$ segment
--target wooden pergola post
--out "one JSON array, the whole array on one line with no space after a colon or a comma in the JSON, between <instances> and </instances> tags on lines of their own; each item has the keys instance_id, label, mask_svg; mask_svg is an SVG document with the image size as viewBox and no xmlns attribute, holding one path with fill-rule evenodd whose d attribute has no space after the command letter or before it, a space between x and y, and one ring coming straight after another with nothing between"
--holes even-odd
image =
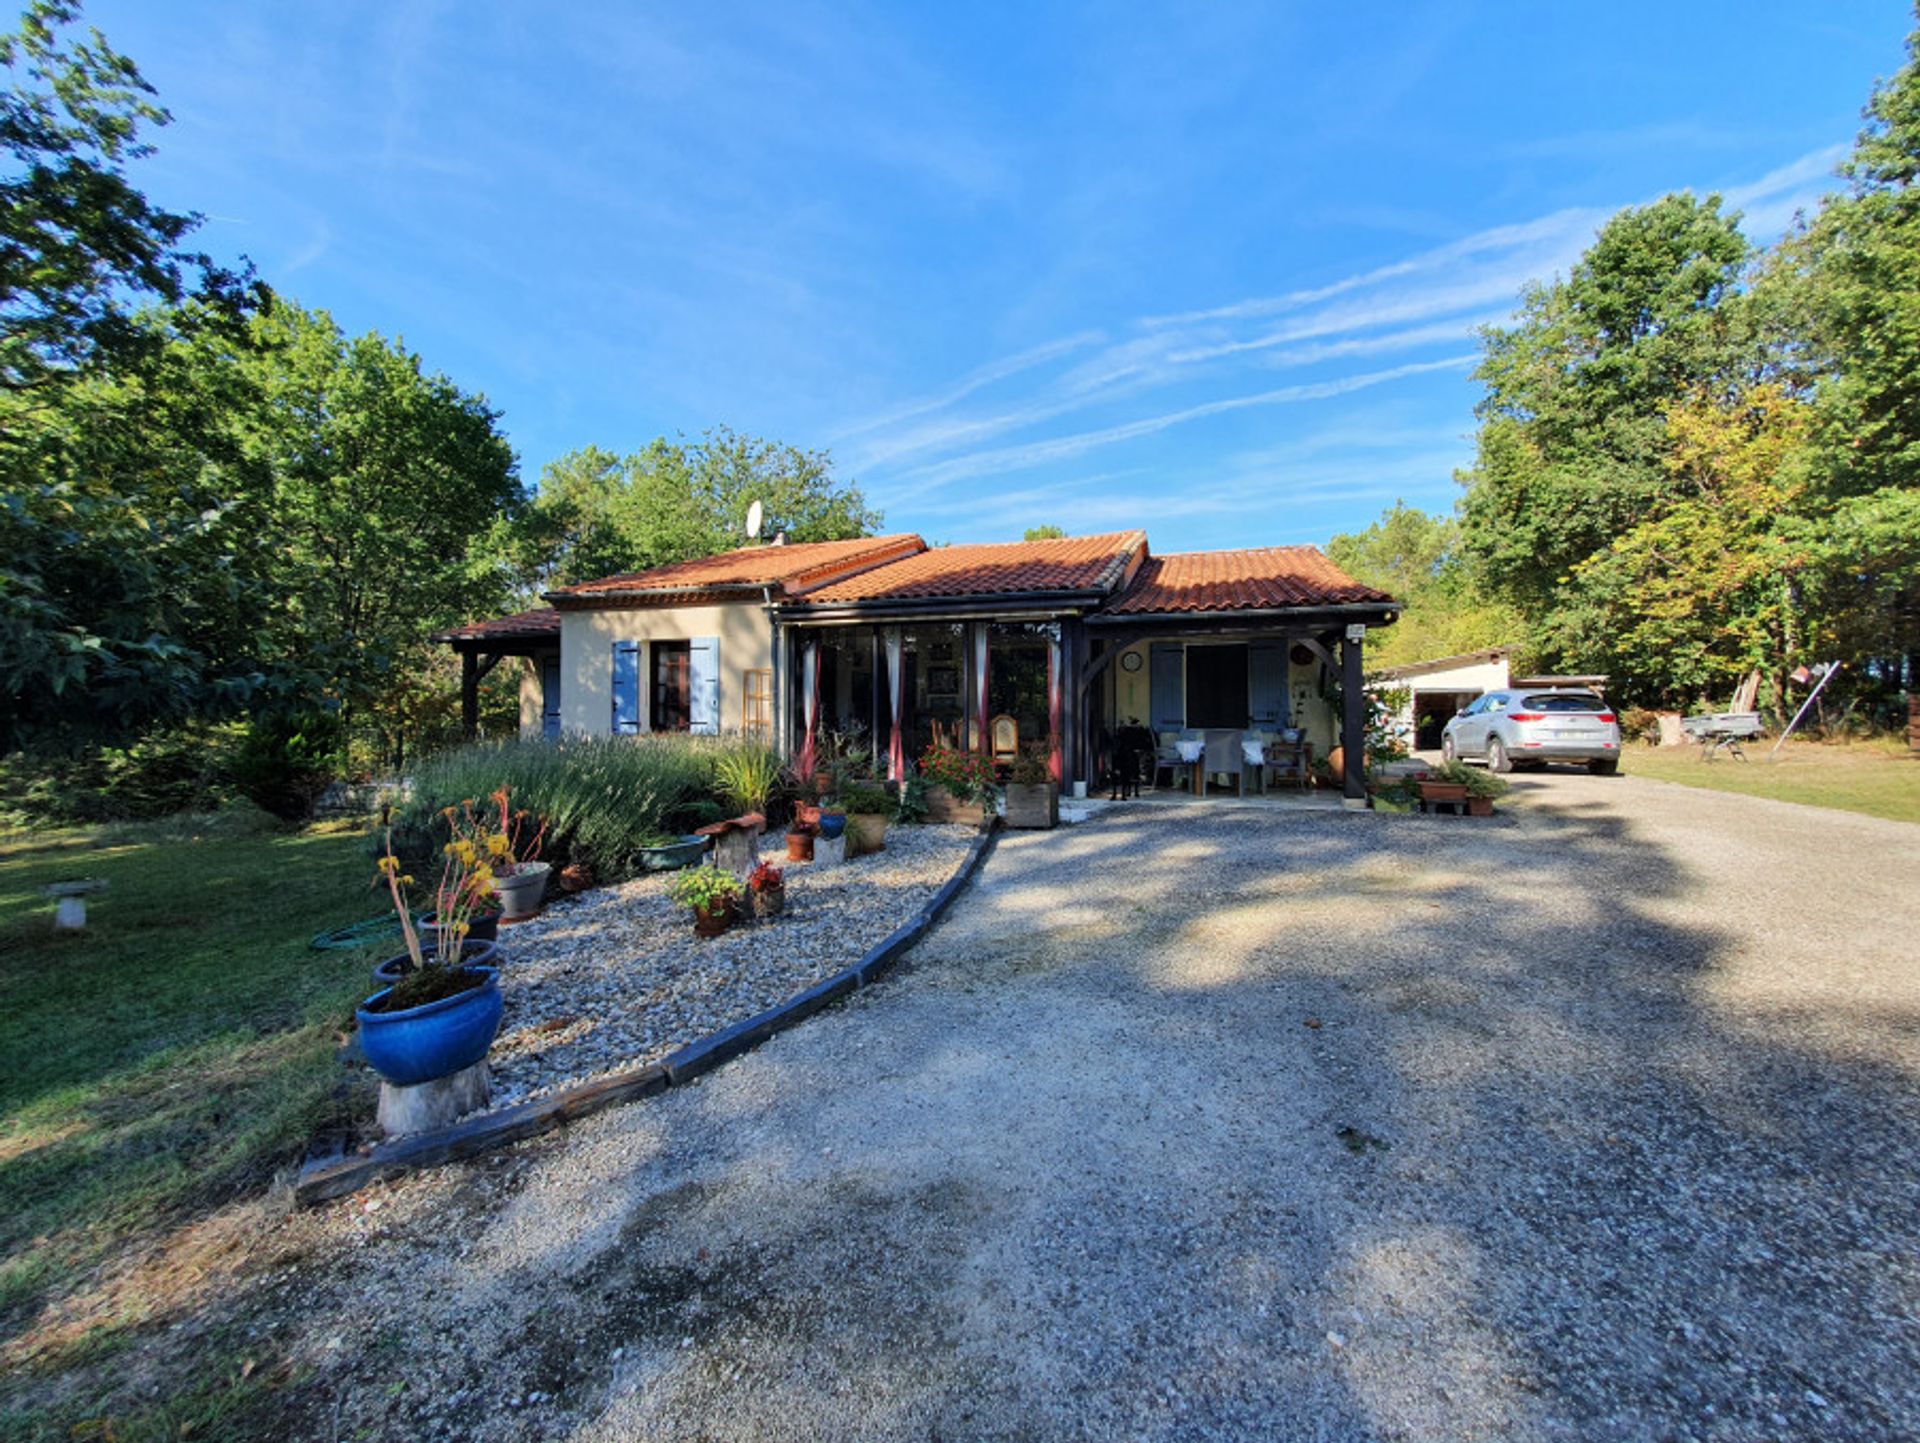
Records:
<instances>
[{"instance_id":1,"label":"wooden pergola post","mask_svg":"<svg viewBox=\"0 0 1920 1443\"><path fill-rule=\"evenodd\" d=\"M480 683L494 668L506 653L490 653L483 655L472 648L462 648L461 653L462 665L461 688L462 727L464 740L473 741L478 737L478 688Z\"/></svg>"}]
</instances>

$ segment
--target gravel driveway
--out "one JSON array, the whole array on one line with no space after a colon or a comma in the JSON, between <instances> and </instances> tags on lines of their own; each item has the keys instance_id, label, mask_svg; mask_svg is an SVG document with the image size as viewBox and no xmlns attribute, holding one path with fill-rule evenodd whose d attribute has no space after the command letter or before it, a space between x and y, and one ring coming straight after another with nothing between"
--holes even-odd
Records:
<instances>
[{"instance_id":1,"label":"gravel driveway","mask_svg":"<svg viewBox=\"0 0 1920 1443\"><path fill-rule=\"evenodd\" d=\"M1011 834L904 973L682 1092L603 1116L486 1166L446 1170L281 1226L311 1252L258 1293L304 1368L305 1436L602 1439L1888 1439L1920 1436L1920 982L1914 959L1920 828L1647 782L1560 775L1518 782L1521 815L1489 821L1208 807L1118 809L1068 832Z\"/></svg>"}]
</instances>

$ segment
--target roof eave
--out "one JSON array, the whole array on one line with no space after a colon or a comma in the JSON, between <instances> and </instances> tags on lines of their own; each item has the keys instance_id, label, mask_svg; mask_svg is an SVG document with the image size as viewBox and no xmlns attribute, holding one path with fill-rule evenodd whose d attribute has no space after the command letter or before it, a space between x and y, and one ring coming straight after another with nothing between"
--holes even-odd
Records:
<instances>
[{"instance_id":1,"label":"roof eave","mask_svg":"<svg viewBox=\"0 0 1920 1443\"><path fill-rule=\"evenodd\" d=\"M1086 623L1091 626L1206 624L1237 620L1305 620L1348 621L1369 618L1391 623L1402 609L1399 602L1390 599L1382 601L1362 601L1261 608L1224 608L1147 612L1105 612L1089 616Z\"/></svg>"},{"instance_id":2,"label":"roof eave","mask_svg":"<svg viewBox=\"0 0 1920 1443\"><path fill-rule=\"evenodd\" d=\"M851 616L870 618L880 616L924 616L942 611L1029 610L1038 607L1056 607L1063 611L1091 608L1107 598L1107 591L1078 589L1008 593L982 593L921 597L888 597L839 602L808 602L804 598L779 604L775 609L783 620L825 620Z\"/></svg>"}]
</instances>

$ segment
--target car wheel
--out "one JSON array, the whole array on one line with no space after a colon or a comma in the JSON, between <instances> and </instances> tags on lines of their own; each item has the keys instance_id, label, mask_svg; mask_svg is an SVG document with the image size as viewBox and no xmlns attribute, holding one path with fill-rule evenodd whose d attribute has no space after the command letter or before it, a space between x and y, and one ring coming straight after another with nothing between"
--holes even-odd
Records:
<instances>
[{"instance_id":1,"label":"car wheel","mask_svg":"<svg viewBox=\"0 0 1920 1443\"><path fill-rule=\"evenodd\" d=\"M1488 769L1492 772L1502 774L1508 773L1514 768L1503 742L1496 736L1491 736L1487 743L1486 757Z\"/></svg>"},{"instance_id":2,"label":"car wheel","mask_svg":"<svg viewBox=\"0 0 1920 1443\"><path fill-rule=\"evenodd\" d=\"M1442 739L1441 749L1444 762L1450 764L1455 761L1457 756L1454 738L1451 734L1445 734Z\"/></svg>"},{"instance_id":3,"label":"car wheel","mask_svg":"<svg viewBox=\"0 0 1920 1443\"><path fill-rule=\"evenodd\" d=\"M1612 776L1617 774L1619 769L1619 759L1595 759L1588 762L1588 769L1591 774L1598 776Z\"/></svg>"}]
</instances>

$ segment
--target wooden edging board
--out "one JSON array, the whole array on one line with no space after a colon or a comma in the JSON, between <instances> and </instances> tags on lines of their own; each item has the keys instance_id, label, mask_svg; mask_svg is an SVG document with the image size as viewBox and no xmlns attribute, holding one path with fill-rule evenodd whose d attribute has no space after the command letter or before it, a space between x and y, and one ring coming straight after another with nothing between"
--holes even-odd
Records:
<instances>
[{"instance_id":1,"label":"wooden edging board","mask_svg":"<svg viewBox=\"0 0 1920 1443\"><path fill-rule=\"evenodd\" d=\"M971 845L960 866L916 914L850 966L772 1008L681 1047L658 1064L607 1077L428 1132L395 1138L364 1152L316 1158L303 1167L293 1189L296 1202L305 1206L345 1196L374 1182L420 1168L465 1159L557 1128L607 1107L644 1098L692 1080L861 988L880 980L932 926L978 869L994 836L991 820Z\"/></svg>"}]
</instances>

